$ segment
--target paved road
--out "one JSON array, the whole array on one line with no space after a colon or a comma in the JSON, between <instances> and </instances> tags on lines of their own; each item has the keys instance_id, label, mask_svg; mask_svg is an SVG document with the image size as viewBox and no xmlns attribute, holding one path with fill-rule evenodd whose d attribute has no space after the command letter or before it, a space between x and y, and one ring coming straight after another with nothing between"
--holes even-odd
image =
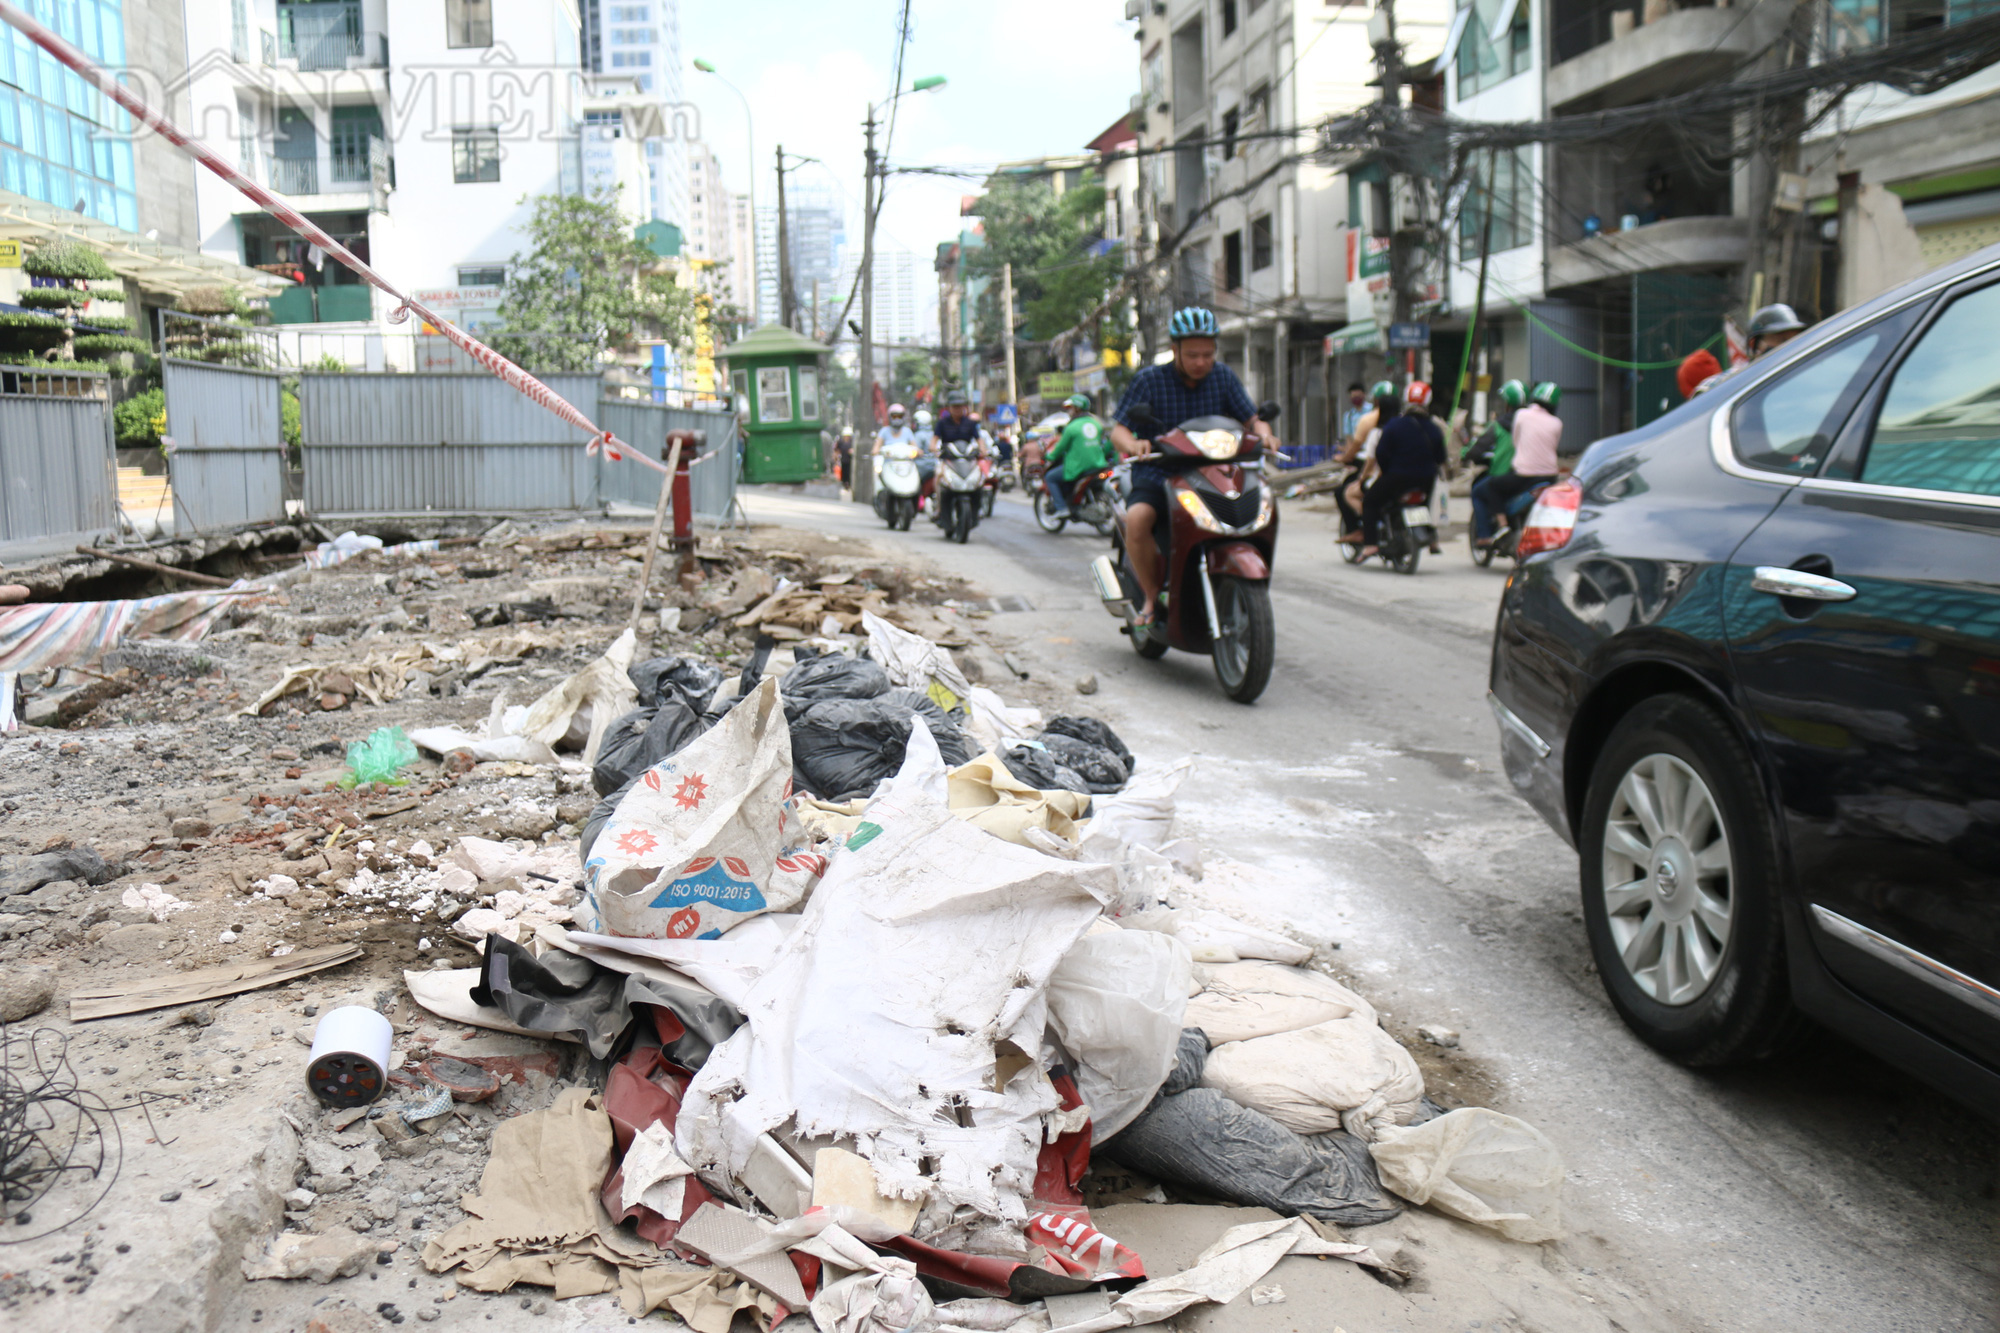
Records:
<instances>
[{"instance_id":1,"label":"paved road","mask_svg":"<svg viewBox=\"0 0 2000 1333\"><path fill-rule=\"evenodd\" d=\"M1103 689L1087 706L1115 724L1142 757L1198 753L1197 773L1181 791L1182 817L1211 849L1273 869L1264 913L1341 942L1344 964L1399 1034L1436 1022L1463 1034L1450 1088L1536 1123L1564 1150L1570 1237L1546 1263L1624 1288L1666 1327L1694 1330L1947 1330L2000 1328L2000 1211L1993 1127L1829 1036L1782 1063L1744 1071L1694 1073L1657 1058L1622 1027L1592 973L1577 907L1574 855L1507 789L1484 696L1488 635L1504 572L1472 567L1461 540L1413 578L1337 562L1325 518L1287 508L1274 591L1280 651L1270 690L1251 708L1221 698L1205 658L1139 661L1094 599L1085 564L1101 547L1094 535L1044 535L1015 498L958 549L921 520L912 534L890 534L861 506L766 490L747 497L753 518L888 539L1024 609L995 615L988 626L1069 678L1094 671Z\"/></svg>"}]
</instances>

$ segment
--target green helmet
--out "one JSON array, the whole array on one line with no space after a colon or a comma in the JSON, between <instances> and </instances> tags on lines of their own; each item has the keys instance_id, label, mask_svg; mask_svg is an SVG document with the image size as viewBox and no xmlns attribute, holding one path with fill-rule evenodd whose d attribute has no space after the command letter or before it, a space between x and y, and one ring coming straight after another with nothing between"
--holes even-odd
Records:
<instances>
[{"instance_id":1,"label":"green helmet","mask_svg":"<svg viewBox=\"0 0 2000 1333\"><path fill-rule=\"evenodd\" d=\"M1531 401L1553 413L1558 407L1561 391L1553 381L1544 381L1535 386L1531 395Z\"/></svg>"},{"instance_id":2,"label":"green helmet","mask_svg":"<svg viewBox=\"0 0 2000 1333\"><path fill-rule=\"evenodd\" d=\"M1087 395L1080 393L1074 393L1065 400L1065 405L1080 411L1088 411L1092 405L1091 399Z\"/></svg>"},{"instance_id":3,"label":"green helmet","mask_svg":"<svg viewBox=\"0 0 2000 1333\"><path fill-rule=\"evenodd\" d=\"M1499 386L1498 395L1505 407L1519 409L1527 400L1526 386L1518 379L1510 379Z\"/></svg>"},{"instance_id":4,"label":"green helmet","mask_svg":"<svg viewBox=\"0 0 2000 1333\"><path fill-rule=\"evenodd\" d=\"M1397 401L1399 396L1392 382L1387 380L1383 380L1376 383L1370 390L1368 395L1371 402L1378 402L1384 400Z\"/></svg>"}]
</instances>

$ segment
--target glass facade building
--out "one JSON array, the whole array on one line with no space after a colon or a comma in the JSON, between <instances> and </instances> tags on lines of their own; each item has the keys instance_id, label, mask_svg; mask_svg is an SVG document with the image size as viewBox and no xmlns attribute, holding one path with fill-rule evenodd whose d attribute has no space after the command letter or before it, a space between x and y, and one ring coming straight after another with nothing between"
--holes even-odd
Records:
<instances>
[{"instance_id":1,"label":"glass facade building","mask_svg":"<svg viewBox=\"0 0 2000 1333\"><path fill-rule=\"evenodd\" d=\"M0 188L52 205L74 210L131 232L138 229L129 115L15 31L0 24ZM125 65L125 31L121 0L16 0L21 6L114 71Z\"/></svg>"}]
</instances>

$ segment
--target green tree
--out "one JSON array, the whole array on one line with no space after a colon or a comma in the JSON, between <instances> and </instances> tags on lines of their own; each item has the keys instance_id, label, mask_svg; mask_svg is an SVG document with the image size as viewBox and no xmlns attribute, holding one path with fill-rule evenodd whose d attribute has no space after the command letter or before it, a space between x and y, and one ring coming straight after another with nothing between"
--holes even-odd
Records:
<instances>
[{"instance_id":1,"label":"green tree","mask_svg":"<svg viewBox=\"0 0 2000 1333\"><path fill-rule=\"evenodd\" d=\"M1011 262L1013 286L1025 320L1017 334L1033 342L1049 339L1077 324L1103 301L1123 273L1123 257L1116 249L1101 246L1105 190L1093 176L1059 195L1045 178L999 176L979 204L986 245L966 251L967 273L987 279L978 307L978 337L983 346L994 346L1003 342L1000 303L1002 265Z\"/></svg>"},{"instance_id":2,"label":"green tree","mask_svg":"<svg viewBox=\"0 0 2000 1333\"><path fill-rule=\"evenodd\" d=\"M643 338L659 338L682 350L691 345L695 318L694 294L657 269L657 256L634 236L612 193L594 197L547 195L532 197L531 251L513 256L498 315L502 328L490 340L496 349L530 370L592 371L606 351L630 347Z\"/></svg>"},{"instance_id":3,"label":"green tree","mask_svg":"<svg viewBox=\"0 0 2000 1333\"><path fill-rule=\"evenodd\" d=\"M936 398L941 385L937 370L930 357L922 351L906 349L895 352L890 382L893 388L892 401L899 401L915 410L914 401L919 390L929 386Z\"/></svg>"}]
</instances>

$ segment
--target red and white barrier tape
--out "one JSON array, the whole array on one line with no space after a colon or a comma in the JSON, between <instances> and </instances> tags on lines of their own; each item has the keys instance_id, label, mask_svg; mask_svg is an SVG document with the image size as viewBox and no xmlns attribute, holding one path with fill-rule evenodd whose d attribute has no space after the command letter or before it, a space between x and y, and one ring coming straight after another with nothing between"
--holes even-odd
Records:
<instances>
[{"instance_id":1,"label":"red and white barrier tape","mask_svg":"<svg viewBox=\"0 0 2000 1333\"><path fill-rule=\"evenodd\" d=\"M185 152L284 223L397 303L392 322L404 322L412 312L433 326L485 368L548 411L590 434L587 453L600 453L613 460L634 459L663 474L666 465L628 447L532 375L419 302L397 290L349 250L295 210L236 170L199 140L181 131L71 44L14 5L0 0L0 17L154 131Z\"/></svg>"}]
</instances>

